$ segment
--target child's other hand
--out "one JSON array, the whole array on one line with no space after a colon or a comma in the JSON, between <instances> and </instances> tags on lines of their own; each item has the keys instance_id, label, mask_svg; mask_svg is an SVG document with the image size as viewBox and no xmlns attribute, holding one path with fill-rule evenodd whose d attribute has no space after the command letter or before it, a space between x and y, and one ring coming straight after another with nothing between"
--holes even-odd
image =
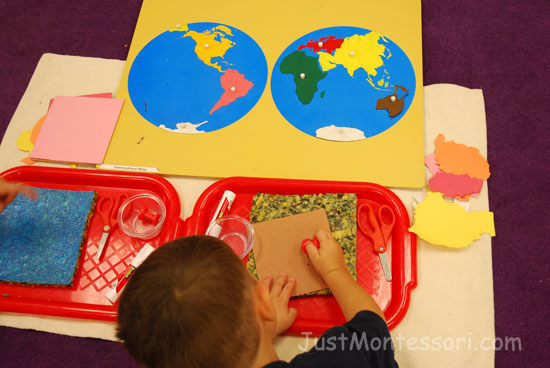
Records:
<instances>
[{"instance_id":1,"label":"child's other hand","mask_svg":"<svg viewBox=\"0 0 550 368\"><path fill-rule=\"evenodd\" d=\"M21 193L26 196L32 199L37 200L37 192L32 189L32 188L16 184L9 183L1 179L0 180L0 213L14 200L18 193Z\"/></svg>"},{"instance_id":2,"label":"child's other hand","mask_svg":"<svg viewBox=\"0 0 550 368\"><path fill-rule=\"evenodd\" d=\"M294 290L296 283L296 281L292 279L288 279L288 275L282 273L274 282L271 276L265 278L261 281L269 286L271 299L276 313L276 320L273 338L287 330L295 320L297 316L297 309L288 307L289 300Z\"/></svg>"},{"instance_id":3,"label":"child's other hand","mask_svg":"<svg viewBox=\"0 0 550 368\"><path fill-rule=\"evenodd\" d=\"M306 250L312 265L317 272L324 278L330 273L334 271L343 270L347 273L343 252L341 247L333 237L331 233L324 230L319 230L316 234L317 239L319 240L320 246L318 250L313 243L309 242L306 245Z\"/></svg>"}]
</instances>

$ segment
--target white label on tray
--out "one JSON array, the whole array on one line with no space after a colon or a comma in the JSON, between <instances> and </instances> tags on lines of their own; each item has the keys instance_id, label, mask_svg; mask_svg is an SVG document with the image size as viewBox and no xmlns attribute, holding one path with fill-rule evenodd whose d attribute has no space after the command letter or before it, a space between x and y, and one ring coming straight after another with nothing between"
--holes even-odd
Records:
<instances>
[{"instance_id":1,"label":"white label on tray","mask_svg":"<svg viewBox=\"0 0 550 368\"><path fill-rule=\"evenodd\" d=\"M158 168L150 167L128 166L119 165L107 164L106 164L97 165L99 169L110 170L127 171L140 172L155 173L159 173L159 172Z\"/></svg>"}]
</instances>

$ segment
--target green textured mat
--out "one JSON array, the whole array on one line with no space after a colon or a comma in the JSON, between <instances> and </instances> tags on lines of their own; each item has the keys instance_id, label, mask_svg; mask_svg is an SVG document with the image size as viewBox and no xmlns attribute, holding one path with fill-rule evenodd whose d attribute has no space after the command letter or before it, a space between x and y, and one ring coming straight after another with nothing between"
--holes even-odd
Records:
<instances>
[{"instance_id":1,"label":"green textured mat","mask_svg":"<svg viewBox=\"0 0 550 368\"><path fill-rule=\"evenodd\" d=\"M325 209L332 234L337 242L342 246L348 270L355 280L356 278L356 222L357 196L353 193L334 193L303 195L278 195L259 193L254 196L250 216L251 223L261 222L312 211L318 209ZM247 269L258 279L253 249L248 258ZM330 290L326 289L310 293L305 295L321 295L328 294Z\"/></svg>"}]
</instances>

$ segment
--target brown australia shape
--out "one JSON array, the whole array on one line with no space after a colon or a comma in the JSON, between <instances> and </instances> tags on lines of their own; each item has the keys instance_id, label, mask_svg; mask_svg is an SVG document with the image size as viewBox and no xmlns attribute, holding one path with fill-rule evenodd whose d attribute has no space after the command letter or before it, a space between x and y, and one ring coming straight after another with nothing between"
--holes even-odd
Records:
<instances>
[{"instance_id":1,"label":"brown australia shape","mask_svg":"<svg viewBox=\"0 0 550 368\"><path fill-rule=\"evenodd\" d=\"M383 98L377 100L376 109L380 110L384 109L388 111L389 117L393 118L401 113L404 107L404 98L408 95L408 91L405 87L401 86L395 85L394 93ZM398 88L405 93L400 99L397 94Z\"/></svg>"}]
</instances>

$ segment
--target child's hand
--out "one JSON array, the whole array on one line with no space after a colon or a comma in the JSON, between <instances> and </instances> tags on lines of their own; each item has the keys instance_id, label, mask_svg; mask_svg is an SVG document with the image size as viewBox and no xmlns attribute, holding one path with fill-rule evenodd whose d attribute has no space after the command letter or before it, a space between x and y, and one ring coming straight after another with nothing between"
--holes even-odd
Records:
<instances>
[{"instance_id":1,"label":"child's hand","mask_svg":"<svg viewBox=\"0 0 550 368\"><path fill-rule=\"evenodd\" d=\"M287 274L281 274L274 282L271 276L267 277L262 280L269 288L272 302L276 313L276 320L273 338L277 336L289 328L297 317L297 309L288 307L289 300L296 285L296 281L292 279L289 280Z\"/></svg>"},{"instance_id":2,"label":"child's hand","mask_svg":"<svg viewBox=\"0 0 550 368\"><path fill-rule=\"evenodd\" d=\"M32 199L37 200L37 194L34 190L29 187L24 186L16 184L12 184L0 179L0 213L14 200L18 193L21 193L26 196Z\"/></svg>"},{"instance_id":3,"label":"child's hand","mask_svg":"<svg viewBox=\"0 0 550 368\"><path fill-rule=\"evenodd\" d=\"M316 234L317 239L319 240L320 246L318 250L311 242L306 243L306 248L310 261L314 268L320 275L323 279L330 273L341 270L347 271L345 264L345 260L341 246L336 242L331 233L324 230L319 230Z\"/></svg>"},{"instance_id":4,"label":"child's hand","mask_svg":"<svg viewBox=\"0 0 550 368\"><path fill-rule=\"evenodd\" d=\"M350 320L360 311L365 310L369 310L374 312L384 319L384 315L380 308L374 300L366 291L366 290L353 279L347 270L342 249L329 232L320 230L315 234L320 244L319 250L310 241L306 245L306 249L312 265L329 287L337 301L346 319Z\"/></svg>"}]
</instances>

